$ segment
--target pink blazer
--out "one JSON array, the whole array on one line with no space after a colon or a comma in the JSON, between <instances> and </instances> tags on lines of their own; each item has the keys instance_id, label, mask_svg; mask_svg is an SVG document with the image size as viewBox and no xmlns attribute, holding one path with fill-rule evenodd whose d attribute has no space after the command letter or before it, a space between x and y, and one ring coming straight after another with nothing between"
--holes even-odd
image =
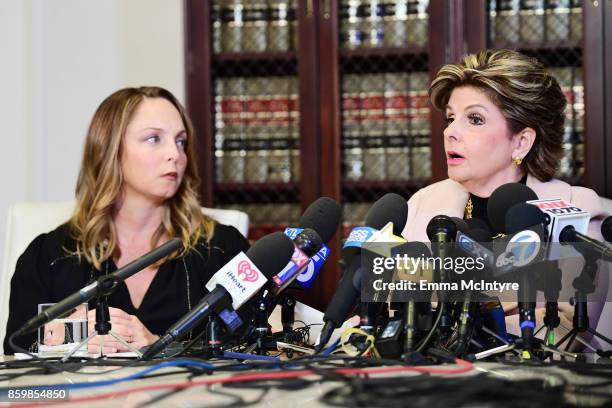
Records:
<instances>
[{"instance_id":1,"label":"pink blazer","mask_svg":"<svg viewBox=\"0 0 612 408\"><path fill-rule=\"evenodd\" d=\"M430 242L426 233L426 228L429 222L434 216L442 214L462 218L469 195L462 185L450 179L446 179L428 186L415 193L408 201L408 213L407 222L402 234L408 241ZM542 182L529 175L526 183L537 195L539 199L557 198L566 200L589 213L591 218L587 235L599 240L603 240L601 233L601 222L607 215L602 206L601 200L593 190L582 187L574 187L565 182L554 179L548 182ZM597 325L604 303L600 302L589 302L589 316L593 329ZM599 274L600 279L594 299L605 299L608 289L607 274ZM560 303L561 318L564 325L570 327L574 309L568 304L564 305ZM519 334L518 314L506 318L507 328L510 333ZM505 304L506 314L516 313L515 304ZM538 325L542 320L543 308L536 311ZM612 327L603 329L604 335L612 335ZM564 288L572 283L563 281ZM575 270L576 266L565 265Z\"/></svg>"},{"instance_id":2,"label":"pink blazer","mask_svg":"<svg viewBox=\"0 0 612 408\"><path fill-rule=\"evenodd\" d=\"M469 195L462 185L450 179L446 179L428 186L416 192L408 201L408 215L406 225L401 235L409 241L429 242L426 232L426 228L429 222L434 216L442 214L462 218ZM587 188L571 186L567 183L556 179L546 182L542 182L528 174L526 185L535 192L540 199L557 198L566 200L586 211L592 216L588 231L588 235L595 239L602 240L600 228L602 220L608 215L603 208L599 196L592 190Z\"/></svg>"}]
</instances>

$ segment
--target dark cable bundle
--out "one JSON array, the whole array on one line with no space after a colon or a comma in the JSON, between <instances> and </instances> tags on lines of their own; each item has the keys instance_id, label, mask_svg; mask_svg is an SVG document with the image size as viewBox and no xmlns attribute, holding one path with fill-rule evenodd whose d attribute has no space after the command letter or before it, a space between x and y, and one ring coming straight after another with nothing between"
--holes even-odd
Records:
<instances>
[{"instance_id":1,"label":"dark cable bundle","mask_svg":"<svg viewBox=\"0 0 612 408\"><path fill-rule=\"evenodd\" d=\"M300 346L308 346L310 343L310 330L312 325L313 324L309 325L300 320L296 320L295 323L300 323L304 326L293 328L290 333L280 332L276 334L277 339L282 341Z\"/></svg>"},{"instance_id":2,"label":"dark cable bundle","mask_svg":"<svg viewBox=\"0 0 612 408\"><path fill-rule=\"evenodd\" d=\"M455 407L491 406L500 407L510 407L573 406L564 401L564 392L567 384L561 380L553 384L543 379L535 379L516 381L481 375L462 378L455 378L451 381L447 378L419 375L410 377L380 378L352 378L343 385L325 393L320 400L324 403L337 406L366 407L392 407L409 405L414 408L422 407L427 408L436 406Z\"/></svg>"}]
</instances>

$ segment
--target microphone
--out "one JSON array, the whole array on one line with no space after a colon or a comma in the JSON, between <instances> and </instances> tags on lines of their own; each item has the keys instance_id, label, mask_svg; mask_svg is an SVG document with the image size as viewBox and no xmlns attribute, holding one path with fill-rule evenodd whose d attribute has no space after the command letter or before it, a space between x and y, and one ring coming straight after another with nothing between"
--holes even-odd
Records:
<instances>
[{"instance_id":1,"label":"microphone","mask_svg":"<svg viewBox=\"0 0 612 408\"><path fill-rule=\"evenodd\" d=\"M507 183L497 188L491 195L487 204L487 215L490 223L496 231L506 233L506 215L510 208L517 204L526 202L539 199L530 187L520 183Z\"/></svg>"},{"instance_id":2,"label":"microphone","mask_svg":"<svg viewBox=\"0 0 612 408\"><path fill-rule=\"evenodd\" d=\"M457 217L450 217L453 222L455 225L458 231L464 232L464 233L468 231L470 228L467 222L461 218Z\"/></svg>"},{"instance_id":3,"label":"microphone","mask_svg":"<svg viewBox=\"0 0 612 408\"><path fill-rule=\"evenodd\" d=\"M322 239L316 231L310 228L304 228L293 240L294 250L288 264L276 275L272 277L270 291L265 293L258 301L256 308L254 323L258 338L257 345L263 347L264 342L263 339L268 333L268 318L278 303L281 305L281 321L285 333L290 333L293 327L295 318L295 300L291 294L284 292L299 276L313 264L312 259L324 246ZM258 347L258 352L263 353L263 349Z\"/></svg>"},{"instance_id":4,"label":"microphone","mask_svg":"<svg viewBox=\"0 0 612 408\"><path fill-rule=\"evenodd\" d=\"M417 339L417 335L430 321L424 321L431 316L431 295L430 291L414 290L394 290L389 298L393 308L396 312L392 319L387 322L377 338L375 344L378 351L383 358L397 358L403 354L408 355L414 351ZM417 283L421 280L431 281L431 270L426 260L432 256L428 246L421 242L407 242L397 247L394 252L405 261L397 265L393 272L392 283L396 285L406 281ZM412 259L411 265L407 259Z\"/></svg>"},{"instance_id":5,"label":"microphone","mask_svg":"<svg viewBox=\"0 0 612 408\"><path fill-rule=\"evenodd\" d=\"M427 226L427 234L431 242L445 244L454 241L457 231L457 227L451 218L445 215L438 215L431 219ZM449 246L441 246L437 248L435 246L434 249L441 251L449 250Z\"/></svg>"},{"instance_id":6,"label":"microphone","mask_svg":"<svg viewBox=\"0 0 612 408\"><path fill-rule=\"evenodd\" d=\"M491 233L487 223L478 218L471 218L465 221L466 229L457 233L456 245L465 252L471 255L475 259L485 259L484 253L488 256L492 255L491 250L486 246L491 240ZM457 341L454 353L459 356L463 355L467 351L469 344L469 329L472 324L475 305L472 299L472 290L466 290L464 296L459 316ZM472 251L466 251L462 246L462 233L466 238L463 242L468 242ZM471 278L474 279L474 273Z\"/></svg>"},{"instance_id":7,"label":"microphone","mask_svg":"<svg viewBox=\"0 0 612 408\"><path fill-rule=\"evenodd\" d=\"M294 282L303 289L309 289L329 255L330 250L325 244L330 241L337 230L341 220L341 207L336 201L328 197L321 197L310 204L301 217L299 221L300 228L285 228L285 234L293 239L296 248L291 260L283 270L273 278L274 285L272 289L275 298L269 299L262 299L258 309L260 314L258 329L258 333L262 334L267 332L267 316L271 313L277 303L281 303L281 320L285 333L291 332L295 317L295 300L290 293L285 293L279 299L278 296ZM266 320L265 329L263 326L264 320ZM263 315L264 310L266 319Z\"/></svg>"},{"instance_id":8,"label":"microphone","mask_svg":"<svg viewBox=\"0 0 612 408\"><path fill-rule=\"evenodd\" d=\"M308 266L311 260L310 258L317 254L323 246L323 241L317 232L310 228L305 228L293 239L294 251L287 265L276 275L272 277L273 286L272 291L274 295L278 295L297 279L297 278Z\"/></svg>"},{"instance_id":9,"label":"microphone","mask_svg":"<svg viewBox=\"0 0 612 408\"><path fill-rule=\"evenodd\" d=\"M161 352L165 347L173 341L179 340L195 326L199 324L213 312L224 312L229 309L231 313L239 308L257 293L274 274L286 265L294 251L294 246L291 240L280 231L263 237L254 244L245 254L241 252L215 273L205 286L209 291L196 306L168 329L164 335L148 348L141 359L149 359Z\"/></svg>"},{"instance_id":10,"label":"microphone","mask_svg":"<svg viewBox=\"0 0 612 408\"><path fill-rule=\"evenodd\" d=\"M491 233L486 223L478 218L472 218L465 221L469 229L465 230L458 230L456 238L456 246L465 253L475 259L482 259L484 264L492 270L495 266L495 256L490 243L491 239Z\"/></svg>"},{"instance_id":11,"label":"microphone","mask_svg":"<svg viewBox=\"0 0 612 408\"><path fill-rule=\"evenodd\" d=\"M612 248L601 242L579 232L576 229L573 225L566 225L561 231L559 235L559 243L572 245L576 250L585 256L589 255L593 256L597 256L608 262L612 262Z\"/></svg>"},{"instance_id":12,"label":"microphone","mask_svg":"<svg viewBox=\"0 0 612 408\"><path fill-rule=\"evenodd\" d=\"M590 215L586 212L566 201L561 199L545 199L541 200L532 200L527 203L537 206L547 216L548 244L561 242L560 235L564 228L571 225L582 234L586 233L590 220ZM560 259L562 255L559 245L549 245L547 257L552 260Z\"/></svg>"},{"instance_id":13,"label":"microphone","mask_svg":"<svg viewBox=\"0 0 612 408\"><path fill-rule=\"evenodd\" d=\"M528 203L534 205L543 211L548 217L549 242L559 242L563 244L570 244L579 252L584 255L597 256L609 262L612 262L612 249L605 244L585 235L590 221L590 217L588 213L564 200L558 199L550 199L546 200L539 200L529 201ZM550 245L549 259L559 259L560 253L558 246ZM604 228L602 223L602 233Z\"/></svg>"},{"instance_id":14,"label":"microphone","mask_svg":"<svg viewBox=\"0 0 612 408\"><path fill-rule=\"evenodd\" d=\"M334 200L327 197L321 197L313 202L305 211L299 221L300 228L285 228L285 234L294 240L294 244L301 252L295 252L291 262L278 274L273 279L276 287L275 294L279 293L295 281L303 288L309 288L314 280L329 254L329 248L324 244L330 241L337 230L341 220L341 206Z\"/></svg>"},{"instance_id":15,"label":"microphone","mask_svg":"<svg viewBox=\"0 0 612 408\"><path fill-rule=\"evenodd\" d=\"M530 352L533 347L533 339L536 322L535 318L536 296L536 291L535 280L537 272L534 268L535 264L529 264L518 269L520 282L518 292L519 324L524 345L524 349ZM513 234L531 228L537 225L546 225L547 218L540 209L532 205L525 203L519 203L510 208L505 216L506 224L506 233ZM556 302L547 302L547 313L552 313L554 305L556 309ZM531 245L531 242L521 242L520 245ZM549 314L549 321L555 320L553 316ZM519 251L522 253L529 248L523 248Z\"/></svg>"},{"instance_id":16,"label":"microphone","mask_svg":"<svg viewBox=\"0 0 612 408\"><path fill-rule=\"evenodd\" d=\"M432 243L432 252L434 256L441 260L439 268L435 268L435 280L441 283L441 287L444 287L446 283L450 283L450 278L444 266L446 258L451 254L452 249L451 244L454 240L457 234L457 227L450 217L443 215L439 215L432 218L428 224L426 231L429 238ZM444 337L452 324L450 311L446 304L449 298L447 290L438 290L438 299L440 304L439 311L441 315L439 326Z\"/></svg>"},{"instance_id":17,"label":"microphone","mask_svg":"<svg viewBox=\"0 0 612 408\"><path fill-rule=\"evenodd\" d=\"M392 222L393 235L400 236L406 222L408 210L407 201L402 197L393 193L388 193L373 204L366 216L365 227L355 227L345 242L343 257L347 266L338 287L327 308L323 318L325 323L314 350L318 352L326 345L334 330L342 325L348 316L360 294L363 271L361 267L361 247L364 243L373 238L376 232Z\"/></svg>"},{"instance_id":18,"label":"microphone","mask_svg":"<svg viewBox=\"0 0 612 408\"><path fill-rule=\"evenodd\" d=\"M316 231L319 235L324 243L329 242L337 230L341 219L341 207L336 201L328 197L320 197L312 203L309 206L304 212L299 221L299 225L303 228L310 228Z\"/></svg>"},{"instance_id":19,"label":"microphone","mask_svg":"<svg viewBox=\"0 0 612 408\"><path fill-rule=\"evenodd\" d=\"M323 243L322 247L317 253L313 255L305 270L297 276L295 282L304 289L310 288L314 280L318 274L329 255L330 251L326 244L330 241L338 229L341 221L341 206L334 200L328 197L321 197L313 202L306 210L300 219L300 225L304 228L310 228L316 231L319 235Z\"/></svg>"},{"instance_id":20,"label":"microphone","mask_svg":"<svg viewBox=\"0 0 612 408\"><path fill-rule=\"evenodd\" d=\"M537 207L527 203L518 203L511 207L505 215L505 230L508 235L514 234L534 226L537 225L547 225L548 220L545 214Z\"/></svg>"},{"instance_id":21,"label":"microphone","mask_svg":"<svg viewBox=\"0 0 612 408\"><path fill-rule=\"evenodd\" d=\"M608 216L602 223L601 227L601 231L602 235L607 242L611 242L612 244L612 216Z\"/></svg>"},{"instance_id":22,"label":"microphone","mask_svg":"<svg viewBox=\"0 0 612 408\"><path fill-rule=\"evenodd\" d=\"M107 296L113 292L118 284L143 269L168 256L182 247L182 242L179 238L174 238L146 254L138 258L112 273L99 279L67 297L61 301L50 307L29 320L17 331L16 336L32 332L46 323L59 317L73 309L80 304L88 301L94 297L99 296Z\"/></svg>"},{"instance_id":23,"label":"microphone","mask_svg":"<svg viewBox=\"0 0 612 408\"><path fill-rule=\"evenodd\" d=\"M489 227L485 221L479 218L469 218L471 219L465 220L465 222L468 228L468 234L476 238L476 236L481 237L481 236L486 238L482 242L491 242L492 233Z\"/></svg>"},{"instance_id":24,"label":"microphone","mask_svg":"<svg viewBox=\"0 0 612 408\"><path fill-rule=\"evenodd\" d=\"M494 273L499 274L507 273L515 269L540 260L543 256L542 241L546 241L546 227L542 223L541 215L522 206L512 210L514 206L537 200L537 195L526 185L519 183L507 183L496 189L492 194L487 205L487 213L490 223L496 231L503 234L499 237L494 238L493 243L495 262ZM523 217L536 217L531 221ZM512 211L518 211L517 215ZM510 221L506 225L506 219Z\"/></svg>"}]
</instances>

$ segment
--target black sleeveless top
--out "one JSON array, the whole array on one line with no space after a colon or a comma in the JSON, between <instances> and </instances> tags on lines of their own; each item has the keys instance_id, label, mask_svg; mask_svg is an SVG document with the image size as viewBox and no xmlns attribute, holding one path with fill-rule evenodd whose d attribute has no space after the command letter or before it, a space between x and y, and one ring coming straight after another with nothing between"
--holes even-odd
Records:
<instances>
[{"instance_id":1,"label":"black sleeveless top","mask_svg":"<svg viewBox=\"0 0 612 408\"><path fill-rule=\"evenodd\" d=\"M480 219L486 223L490 230L493 237L503 232L496 230L490 222L488 217L487 210L487 206L489 197L483 198L470 193L470 197L472 201L473 207L472 214L472 218L476 218ZM520 183L525 185L527 178L526 173L519 182Z\"/></svg>"},{"instance_id":2,"label":"black sleeveless top","mask_svg":"<svg viewBox=\"0 0 612 408\"><path fill-rule=\"evenodd\" d=\"M235 227L216 224L213 238L207 243L203 238L196 244L195 249L181 257L165 261L159 268L138 308L133 305L126 285L122 282L113 294L107 297L109 306L121 309L130 315L134 315L154 334L161 334L199 302L207 292L205 285L212 276L216 272L237 254L250 248L247 240ZM39 303L54 303L79 290L101 275L114 272L117 268L112 260L103 262L102 271L97 270L85 260L69 254L66 249L74 251L77 242L70 237L68 224L64 224L53 231L37 236L18 259L15 272L11 280L11 288L9 306L9 314L4 349L4 354L13 354L14 350L8 345L8 337L22 326L27 320L36 315ZM37 341L37 332L16 338L16 344L27 350ZM91 301L90 308L95 305Z\"/></svg>"}]
</instances>

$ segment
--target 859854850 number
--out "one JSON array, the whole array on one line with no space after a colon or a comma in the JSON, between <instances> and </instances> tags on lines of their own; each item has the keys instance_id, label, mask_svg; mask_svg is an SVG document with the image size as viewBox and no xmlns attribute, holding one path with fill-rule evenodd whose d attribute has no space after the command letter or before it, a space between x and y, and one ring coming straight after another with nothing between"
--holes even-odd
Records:
<instances>
[{"instance_id":1,"label":"859854850 number","mask_svg":"<svg viewBox=\"0 0 612 408\"><path fill-rule=\"evenodd\" d=\"M37 401L42 401L65 400L69 399L69 390L65 388L37 387L16 387L14 388L8 388L3 391L0 391L0 402L14 402Z\"/></svg>"}]
</instances>

